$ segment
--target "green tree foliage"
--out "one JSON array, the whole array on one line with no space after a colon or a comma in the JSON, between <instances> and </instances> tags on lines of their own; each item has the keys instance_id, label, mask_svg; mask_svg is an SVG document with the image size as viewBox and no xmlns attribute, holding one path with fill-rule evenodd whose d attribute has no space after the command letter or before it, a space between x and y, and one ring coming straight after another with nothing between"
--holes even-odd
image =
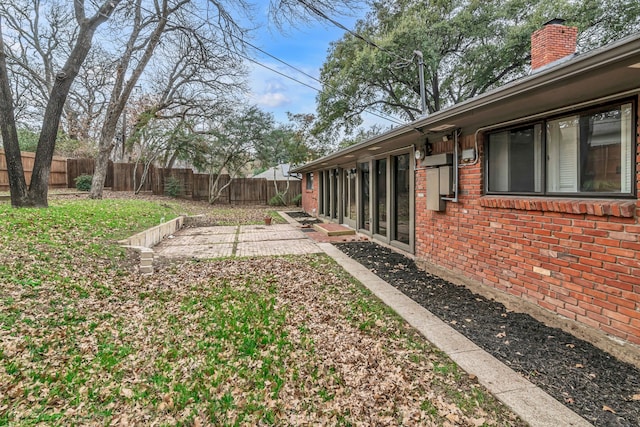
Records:
<instances>
[{"instance_id":1,"label":"green tree foliage","mask_svg":"<svg viewBox=\"0 0 640 427\"><path fill-rule=\"evenodd\" d=\"M366 110L374 109L410 121L417 119L422 114L416 51L421 52L424 58L426 103L427 113L432 113L523 76L529 72L531 34L545 22L556 17L567 18L567 24L578 26L581 33L579 42L581 49L590 49L639 30L640 3L635 0L435 0L380 0L374 2L370 13L356 24L355 33L346 33L343 38L333 44L321 71L324 86L317 99L319 115L315 131L340 130L352 134L362 122L361 114Z\"/></svg>"},{"instance_id":2,"label":"green tree foliage","mask_svg":"<svg viewBox=\"0 0 640 427\"><path fill-rule=\"evenodd\" d=\"M32 152L36 152L39 137L39 133L38 133L26 128L17 128L18 143L21 151Z\"/></svg>"}]
</instances>

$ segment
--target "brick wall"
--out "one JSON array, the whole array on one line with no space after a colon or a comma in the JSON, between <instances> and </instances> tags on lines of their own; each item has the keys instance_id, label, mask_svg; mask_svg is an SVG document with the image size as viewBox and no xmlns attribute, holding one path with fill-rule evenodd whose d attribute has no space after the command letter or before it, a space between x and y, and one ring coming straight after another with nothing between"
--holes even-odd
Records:
<instances>
[{"instance_id":1,"label":"brick wall","mask_svg":"<svg viewBox=\"0 0 640 427\"><path fill-rule=\"evenodd\" d=\"M313 172L313 190L307 190L307 173L303 174L302 185L302 207L304 211L311 215L318 216L318 205L319 183L320 178L318 172Z\"/></svg>"},{"instance_id":2,"label":"brick wall","mask_svg":"<svg viewBox=\"0 0 640 427\"><path fill-rule=\"evenodd\" d=\"M549 311L635 344L640 344L640 224L637 217L640 207L638 200L588 200L483 196L482 147L480 143L481 155L478 164L462 167L460 173L460 203L447 202L446 212L426 211L426 174L424 170L416 170L416 258L463 275L495 289L523 299ZM640 148L637 154L637 183L640 188ZM465 136L462 141L464 147L473 146L473 136Z\"/></svg>"}]
</instances>

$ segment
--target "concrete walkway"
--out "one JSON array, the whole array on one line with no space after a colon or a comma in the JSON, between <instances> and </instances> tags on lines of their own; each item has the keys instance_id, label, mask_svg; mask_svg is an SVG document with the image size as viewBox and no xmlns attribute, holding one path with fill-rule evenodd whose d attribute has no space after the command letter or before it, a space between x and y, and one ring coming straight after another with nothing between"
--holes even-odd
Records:
<instances>
[{"instance_id":1,"label":"concrete walkway","mask_svg":"<svg viewBox=\"0 0 640 427\"><path fill-rule=\"evenodd\" d=\"M318 253L323 251L314 241L309 239L301 229L291 224L276 224L272 225L226 226L187 228L177 232L154 247L154 251L157 255L172 258L207 258L230 257L288 255Z\"/></svg>"},{"instance_id":2,"label":"concrete walkway","mask_svg":"<svg viewBox=\"0 0 640 427\"><path fill-rule=\"evenodd\" d=\"M312 229L302 229L295 220L282 213L280 214L290 223L266 226L237 226L192 228L179 231L155 247L156 254L168 257L185 257L210 258L236 256L264 256L294 254L325 253L332 258L354 277L422 334L432 343L443 351L466 372L477 377L479 382L532 427L591 426L588 422L485 351L424 308L384 281L360 264L347 256L329 242L334 241L346 241L341 237L328 238Z\"/></svg>"}]
</instances>

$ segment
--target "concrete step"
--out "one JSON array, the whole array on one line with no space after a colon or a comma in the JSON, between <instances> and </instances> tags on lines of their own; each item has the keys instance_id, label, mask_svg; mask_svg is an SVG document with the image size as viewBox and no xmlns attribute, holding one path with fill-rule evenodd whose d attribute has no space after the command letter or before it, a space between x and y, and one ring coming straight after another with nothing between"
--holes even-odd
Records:
<instances>
[{"instance_id":1,"label":"concrete step","mask_svg":"<svg viewBox=\"0 0 640 427\"><path fill-rule=\"evenodd\" d=\"M327 235L328 236L338 236L355 235L355 230L339 224L331 223L320 223L318 224L314 224L313 227L314 229Z\"/></svg>"}]
</instances>

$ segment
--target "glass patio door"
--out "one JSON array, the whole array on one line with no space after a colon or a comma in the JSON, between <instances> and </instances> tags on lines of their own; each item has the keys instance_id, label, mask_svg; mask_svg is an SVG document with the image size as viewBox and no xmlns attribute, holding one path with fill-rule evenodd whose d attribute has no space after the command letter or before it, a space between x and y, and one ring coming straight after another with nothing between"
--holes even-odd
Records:
<instances>
[{"instance_id":1,"label":"glass patio door","mask_svg":"<svg viewBox=\"0 0 640 427\"><path fill-rule=\"evenodd\" d=\"M393 205L392 232L392 239L409 246L410 242L411 197L410 178L410 154L403 154L392 157L393 177Z\"/></svg>"},{"instance_id":2,"label":"glass patio door","mask_svg":"<svg viewBox=\"0 0 640 427\"><path fill-rule=\"evenodd\" d=\"M355 168L353 169L344 169L342 184L343 186L343 219L345 224L352 228L356 228L357 213L356 194L356 178L357 176Z\"/></svg>"}]
</instances>

